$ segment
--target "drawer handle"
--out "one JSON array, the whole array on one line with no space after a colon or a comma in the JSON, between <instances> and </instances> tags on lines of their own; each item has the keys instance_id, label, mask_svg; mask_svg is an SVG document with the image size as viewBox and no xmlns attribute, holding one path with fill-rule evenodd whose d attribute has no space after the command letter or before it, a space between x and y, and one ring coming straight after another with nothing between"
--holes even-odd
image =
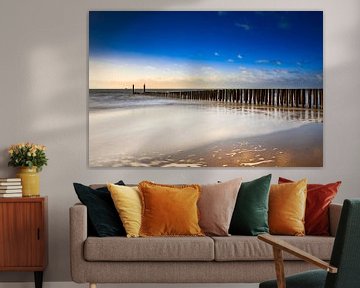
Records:
<instances>
[{"instance_id":1,"label":"drawer handle","mask_svg":"<svg viewBox=\"0 0 360 288\"><path fill-rule=\"evenodd\" d=\"M37 240L40 240L40 230L38 227L37 232Z\"/></svg>"}]
</instances>

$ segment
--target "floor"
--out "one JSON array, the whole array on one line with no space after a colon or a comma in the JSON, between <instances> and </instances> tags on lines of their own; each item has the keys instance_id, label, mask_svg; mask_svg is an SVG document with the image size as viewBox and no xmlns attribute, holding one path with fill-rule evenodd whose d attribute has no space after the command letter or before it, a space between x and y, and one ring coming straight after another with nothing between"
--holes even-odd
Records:
<instances>
[{"instance_id":1,"label":"floor","mask_svg":"<svg viewBox=\"0 0 360 288\"><path fill-rule=\"evenodd\" d=\"M258 288L258 284L218 284L213 284L98 284L96 288L157 288ZM90 287L86 284L78 284L71 282L45 282L42 288L87 288ZM33 288L35 284L26 282L28 283L0 283L0 288Z\"/></svg>"}]
</instances>

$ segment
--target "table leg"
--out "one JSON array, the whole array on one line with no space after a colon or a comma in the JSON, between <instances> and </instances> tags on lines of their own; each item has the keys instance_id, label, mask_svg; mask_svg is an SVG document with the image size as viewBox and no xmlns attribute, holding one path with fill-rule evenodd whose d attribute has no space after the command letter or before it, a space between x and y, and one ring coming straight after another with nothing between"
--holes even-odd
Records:
<instances>
[{"instance_id":1,"label":"table leg","mask_svg":"<svg viewBox=\"0 0 360 288\"><path fill-rule=\"evenodd\" d=\"M35 284L35 288L42 288L43 280L43 271L36 271L34 272Z\"/></svg>"}]
</instances>

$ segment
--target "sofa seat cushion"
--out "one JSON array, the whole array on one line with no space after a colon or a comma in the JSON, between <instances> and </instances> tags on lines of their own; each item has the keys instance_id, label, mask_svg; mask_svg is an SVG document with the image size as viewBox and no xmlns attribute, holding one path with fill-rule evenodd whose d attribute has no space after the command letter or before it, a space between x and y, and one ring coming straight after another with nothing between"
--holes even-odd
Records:
<instances>
[{"instance_id":1,"label":"sofa seat cushion","mask_svg":"<svg viewBox=\"0 0 360 288\"><path fill-rule=\"evenodd\" d=\"M84 245L84 258L88 261L214 261L214 241L209 237L160 237L138 238L114 237L98 238L100 237L88 237Z\"/></svg>"},{"instance_id":2,"label":"sofa seat cushion","mask_svg":"<svg viewBox=\"0 0 360 288\"><path fill-rule=\"evenodd\" d=\"M213 237L215 245L215 261L246 261L250 260L254 261L259 260L273 260L273 253L272 246L260 240L253 236L232 236L230 237ZM301 237L291 236L275 236L321 259L326 261L330 260L332 248L334 241L334 237L312 236L305 236ZM284 260L300 260L294 256L287 253L283 253Z\"/></svg>"}]
</instances>

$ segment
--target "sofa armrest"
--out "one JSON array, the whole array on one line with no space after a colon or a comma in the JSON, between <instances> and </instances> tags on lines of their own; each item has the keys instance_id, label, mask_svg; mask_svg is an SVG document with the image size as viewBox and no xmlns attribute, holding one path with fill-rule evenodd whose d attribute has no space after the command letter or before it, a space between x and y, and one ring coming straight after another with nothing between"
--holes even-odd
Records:
<instances>
[{"instance_id":1,"label":"sofa armrest","mask_svg":"<svg viewBox=\"0 0 360 288\"><path fill-rule=\"evenodd\" d=\"M85 260L83 254L83 246L84 242L87 238L87 206L80 204L76 204L69 209L70 217L70 260L71 274L73 281L80 283L85 282L86 278L86 265Z\"/></svg>"},{"instance_id":2,"label":"sofa armrest","mask_svg":"<svg viewBox=\"0 0 360 288\"><path fill-rule=\"evenodd\" d=\"M331 203L329 207L329 212L330 230L330 235L334 237L336 236L336 234L340 218L342 208L342 204Z\"/></svg>"}]
</instances>

